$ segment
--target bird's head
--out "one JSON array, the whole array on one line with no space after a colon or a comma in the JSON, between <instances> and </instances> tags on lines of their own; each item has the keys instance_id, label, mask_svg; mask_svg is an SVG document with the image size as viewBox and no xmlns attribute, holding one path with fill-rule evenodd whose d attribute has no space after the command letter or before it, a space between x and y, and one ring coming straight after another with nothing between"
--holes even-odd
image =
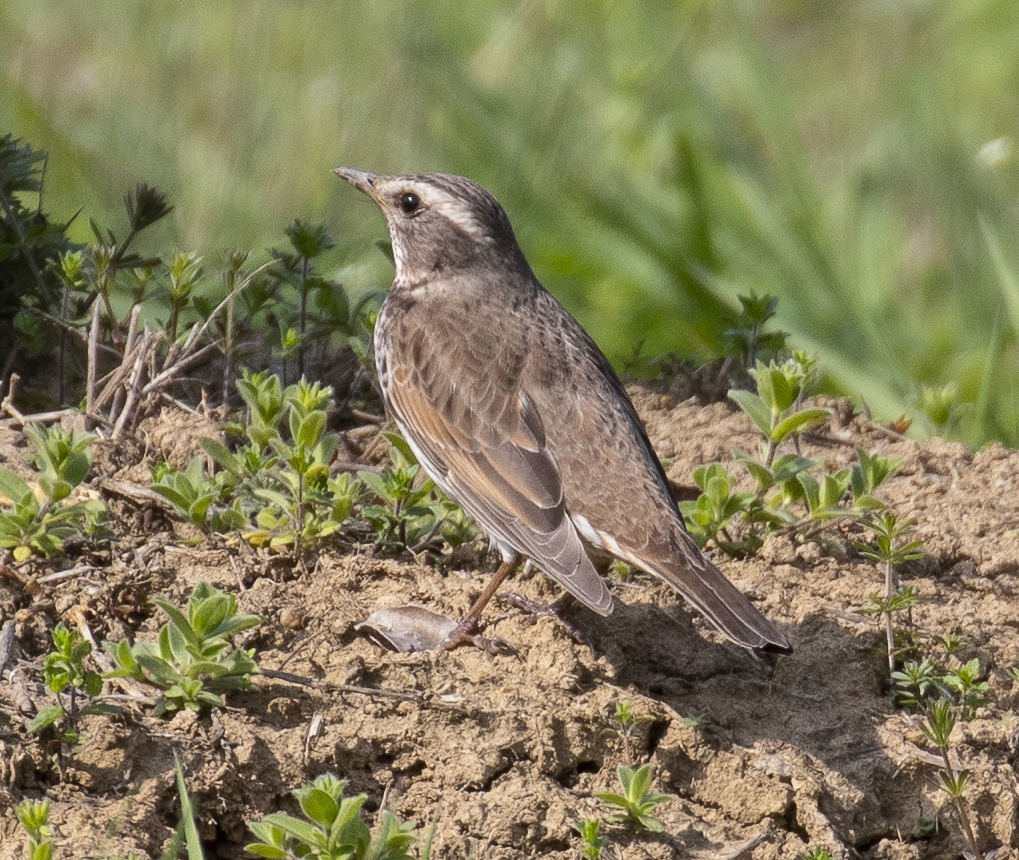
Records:
<instances>
[{"instance_id":1,"label":"bird's head","mask_svg":"<svg viewBox=\"0 0 1019 860\"><path fill-rule=\"evenodd\" d=\"M459 176L439 173L395 175L379 175L355 168L339 167L334 172L371 198L381 209L386 219L392 243L396 269L395 285L417 286L441 275L450 275L475 267L523 267L529 272L504 210L489 192L473 181Z\"/></svg>"}]
</instances>

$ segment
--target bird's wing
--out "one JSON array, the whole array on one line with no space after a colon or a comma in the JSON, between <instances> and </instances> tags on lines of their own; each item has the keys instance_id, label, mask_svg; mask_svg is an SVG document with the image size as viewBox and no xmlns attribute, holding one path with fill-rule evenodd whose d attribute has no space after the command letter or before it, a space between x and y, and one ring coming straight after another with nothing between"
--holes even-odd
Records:
<instances>
[{"instance_id":1,"label":"bird's wing","mask_svg":"<svg viewBox=\"0 0 1019 860\"><path fill-rule=\"evenodd\" d=\"M608 615L612 608L612 596L588 556L581 539L567 513L559 472L547 449L544 428L538 411L526 394L496 383L482 391L471 391L455 384L455 375L427 363L424 367L400 363L389 370L384 385L391 410L417 450L427 470L497 541L526 556L567 590L601 615Z\"/></svg>"}]
</instances>

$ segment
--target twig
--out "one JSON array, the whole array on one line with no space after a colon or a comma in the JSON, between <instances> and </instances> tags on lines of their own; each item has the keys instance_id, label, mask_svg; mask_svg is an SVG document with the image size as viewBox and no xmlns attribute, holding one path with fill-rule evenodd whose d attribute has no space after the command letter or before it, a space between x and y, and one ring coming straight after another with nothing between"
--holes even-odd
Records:
<instances>
[{"instance_id":1,"label":"twig","mask_svg":"<svg viewBox=\"0 0 1019 860\"><path fill-rule=\"evenodd\" d=\"M351 413L354 417L371 424L381 425L385 423L385 417L377 415L355 408L356 409L351 409Z\"/></svg>"},{"instance_id":2,"label":"twig","mask_svg":"<svg viewBox=\"0 0 1019 860\"><path fill-rule=\"evenodd\" d=\"M768 827L764 827L754 836L746 840L736 844L733 848L724 854L718 856L717 860L738 860L740 857L749 853L767 838L769 831Z\"/></svg>"},{"instance_id":3,"label":"twig","mask_svg":"<svg viewBox=\"0 0 1019 860\"><path fill-rule=\"evenodd\" d=\"M305 677L291 673L262 668L260 674L265 677L332 692L349 693L412 702L421 707L448 711L463 714L470 713L463 708L443 702L437 702L425 698L423 694L393 690L389 690L334 683Z\"/></svg>"},{"instance_id":4,"label":"twig","mask_svg":"<svg viewBox=\"0 0 1019 860\"><path fill-rule=\"evenodd\" d=\"M0 412L7 412L19 423L24 427L26 423L25 417L14 407L13 402L17 393L17 389L20 378L18 374L12 373L10 379L7 395L0 404Z\"/></svg>"},{"instance_id":5,"label":"twig","mask_svg":"<svg viewBox=\"0 0 1019 860\"><path fill-rule=\"evenodd\" d=\"M142 395L148 395L162 387L166 384L175 376L191 365L201 360L209 353L219 348L217 342L207 345L193 354L181 358L171 367L165 369L149 381L142 390Z\"/></svg>"},{"instance_id":6,"label":"twig","mask_svg":"<svg viewBox=\"0 0 1019 860\"><path fill-rule=\"evenodd\" d=\"M129 418L134 412L141 388L142 372L144 368L144 360L148 351L153 336L146 326L139 348L137 358L131 376L126 402L121 413L118 417L111 436L111 440L118 440Z\"/></svg>"},{"instance_id":7,"label":"twig","mask_svg":"<svg viewBox=\"0 0 1019 860\"><path fill-rule=\"evenodd\" d=\"M124 349L124 359L121 364L121 369L130 364L128 356L132 354L138 335L137 328L137 323L141 308L141 304L135 304L132 309L128 327L127 338ZM111 417L119 414L123 395L123 393L118 386L114 394L113 401L110 410ZM97 406L97 410L103 407Z\"/></svg>"},{"instance_id":8,"label":"twig","mask_svg":"<svg viewBox=\"0 0 1019 860\"><path fill-rule=\"evenodd\" d=\"M95 385L97 369L97 357L99 337L100 305L98 295L94 302L91 326L87 346L86 408L86 412L94 412L93 404L95 397Z\"/></svg>"},{"instance_id":9,"label":"twig","mask_svg":"<svg viewBox=\"0 0 1019 860\"><path fill-rule=\"evenodd\" d=\"M240 282L220 303L208 316L207 320L197 333L199 337L204 336L207 330L219 313L231 300L251 283L257 275L274 265L277 261L273 259L261 265L243 278Z\"/></svg>"},{"instance_id":10,"label":"twig","mask_svg":"<svg viewBox=\"0 0 1019 860\"><path fill-rule=\"evenodd\" d=\"M81 565L76 567L54 572L40 577L35 581L40 584L71 578L78 575L96 570L93 566L87 565Z\"/></svg>"},{"instance_id":11,"label":"twig","mask_svg":"<svg viewBox=\"0 0 1019 860\"><path fill-rule=\"evenodd\" d=\"M103 386L101 392L94 402L90 411L94 413L103 409L107 402L120 393L124 379L130 372L138 357L138 352L141 347L136 342L130 350L126 350L121 359L121 364L99 381ZM115 404L110 411L111 419L119 413L119 407Z\"/></svg>"},{"instance_id":12,"label":"twig","mask_svg":"<svg viewBox=\"0 0 1019 860\"><path fill-rule=\"evenodd\" d=\"M47 423L61 420L66 417L78 414L77 410L68 408L44 413L35 413L30 415L14 417L6 419L0 419L0 424L18 424L25 426L29 423Z\"/></svg>"},{"instance_id":13,"label":"twig","mask_svg":"<svg viewBox=\"0 0 1019 860\"><path fill-rule=\"evenodd\" d=\"M0 630L0 673L2 673L11 657L15 644L15 635L16 629L14 620L7 620Z\"/></svg>"},{"instance_id":14,"label":"twig","mask_svg":"<svg viewBox=\"0 0 1019 860\"><path fill-rule=\"evenodd\" d=\"M136 504L142 504L153 502L163 507L168 511L173 510L171 503L164 497L157 493L144 487L116 479L103 477L96 480L96 486L101 490L127 499Z\"/></svg>"}]
</instances>

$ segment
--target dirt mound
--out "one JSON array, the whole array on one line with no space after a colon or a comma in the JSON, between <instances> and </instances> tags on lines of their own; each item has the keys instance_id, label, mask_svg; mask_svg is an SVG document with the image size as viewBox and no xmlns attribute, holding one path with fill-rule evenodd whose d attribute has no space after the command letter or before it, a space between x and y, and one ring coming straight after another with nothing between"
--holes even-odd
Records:
<instances>
[{"instance_id":1,"label":"dirt mound","mask_svg":"<svg viewBox=\"0 0 1019 860\"><path fill-rule=\"evenodd\" d=\"M192 549L173 542L176 524L122 495L107 493L117 536L110 559L74 562L83 572L28 589L10 575L0 579L0 612L13 620L22 657L38 662L48 650L51 626L80 607L97 638L152 637L160 618L141 598L158 592L181 605L200 579L237 594L241 610L268 617L244 642L276 676L263 676L214 714L153 718L150 710L130 708L120 718L88 718L86 742L61 754L27 733L6 681L0 682L0 860L22 856L13 806L24 796L50 798L56 859L159 854L178 818L172 756L181 753L209 857L241 857L250 837L245 822L280 809L295 812L290 790L329 770L369 797L366 811L386 807L425 826L439 808L435 858L573 858L579 855L573 820L606 814L593 794L614 789L624 744L605 732L616 701L654 718L640 724L632 746L635 761L653 763L656 790L677 795L659 810L664 834L608 826L614 858L791 858L809 846L826 846L835 857L908 858L958 857L964 845L955 811L942 791L917 718L893 707L884 690L886 666L877 617L859 612L883 585L881 572L850 549L861 534L833 527L822 544L773 539L750 561L719 560L723 570L795 642L795 654L768 664L724 642L669 589L643 577L614 586L617 609L606 619L580 608L573 619L592 634L596 653L574 642L556 622L489 615L487 631L517 645L519 658L471 651L403 655L385 652L352 629L378 607L413 602L459 618L480 591L494 564L433 566L376 556L371 549L319 555L300 573L262 551L208 542ZM975 454L939 441L923 447L843 414L805 443L803 453L837 467L853 460L857 446L905 458L906 466L881 491L900 514L915 519L928 556L901 571L921 597L913 623L934 635L957 633L968 642L958 659L979 658L991 688L977 719L957 725L954 755L970 777L966 793L982 847L1019 846L1016 765L1019 743L1016 685L1007 673L1019 650L1019 454L994 446ZM749 421L725 404L674 403L669 395L639 389L634 398L673 480L689 485L693 467L758 445ZM173 434L152 427L130 456L105 458L104 477L144 482L139 464L158 438L174 438L174 457L183 465L191 454L179 437L210 434L173 416ZM516 575L511 587L534 599L557 596L548 578ZM0 465L21 470L19 434L0 429ZM683 721L706 714L704 729Z\"/></svg>"}]
</instances>

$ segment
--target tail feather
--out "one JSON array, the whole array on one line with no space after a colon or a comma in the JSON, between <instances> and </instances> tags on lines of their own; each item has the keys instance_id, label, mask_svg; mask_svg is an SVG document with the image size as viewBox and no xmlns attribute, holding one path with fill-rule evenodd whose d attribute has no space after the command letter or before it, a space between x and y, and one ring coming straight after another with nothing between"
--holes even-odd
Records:
<instances>
[{"instance_id":1,"label":"tail feather","mask_svg":"<svg viewBox=\"0 0 1019 860\"><path fill-rule=\"evenodd\" d=\"M627 552L634 563L662 579L679 593L698 610L724 635L740 646L757 652L791 654L793 649L787 638L724 576L712 562L703 555L688 535L683 531L678 552L668 558L645 559Z\"/></svg>"}]
</instances>

